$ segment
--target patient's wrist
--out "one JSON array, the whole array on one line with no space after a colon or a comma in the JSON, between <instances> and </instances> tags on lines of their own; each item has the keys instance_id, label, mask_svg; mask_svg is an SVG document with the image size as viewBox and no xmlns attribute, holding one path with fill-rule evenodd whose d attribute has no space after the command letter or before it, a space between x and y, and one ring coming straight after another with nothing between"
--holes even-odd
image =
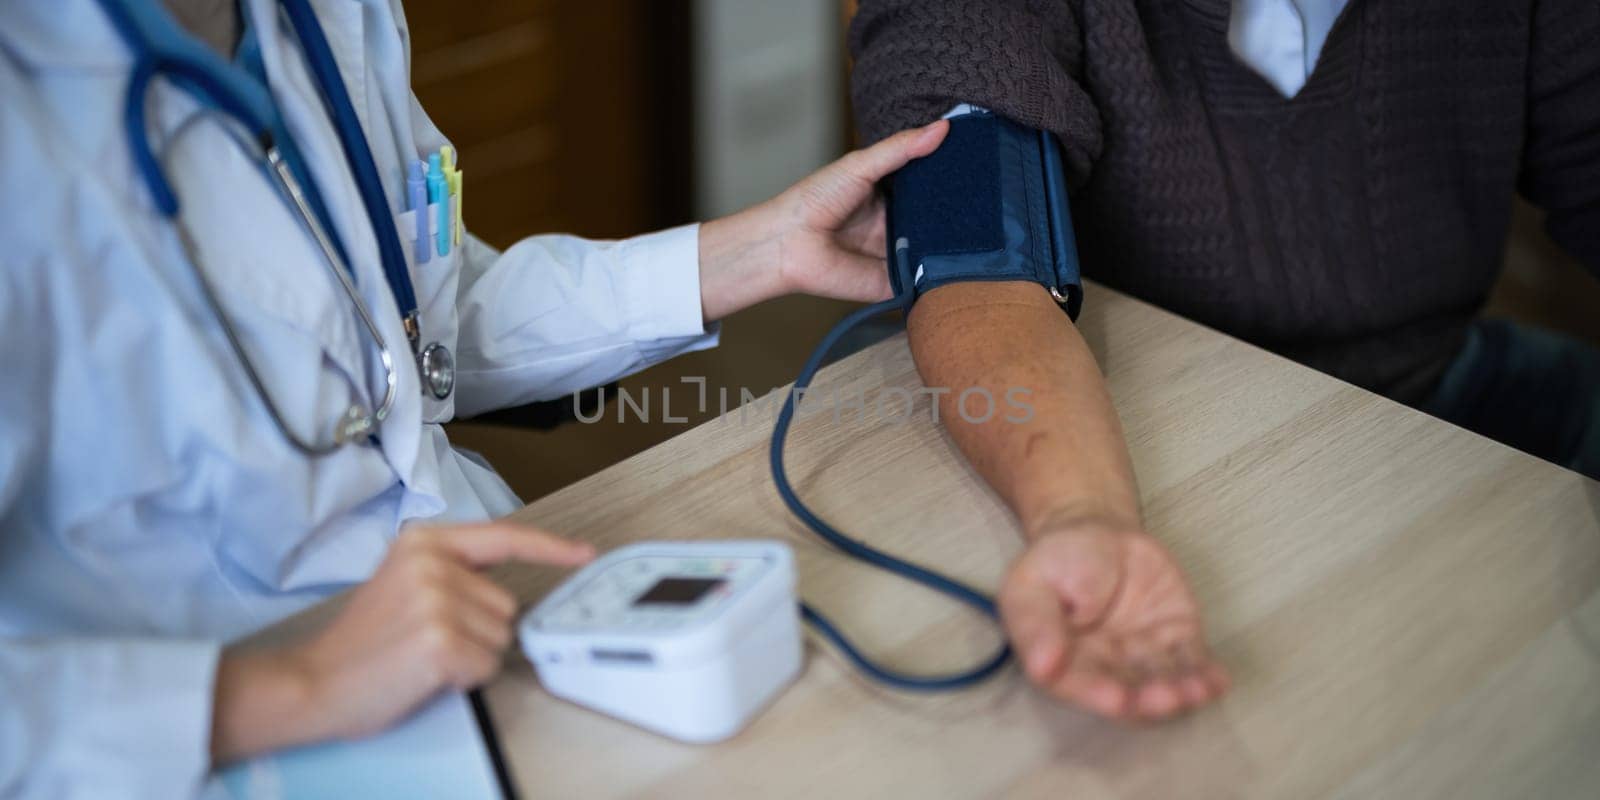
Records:
<instances>
[{"instance_id":1,"label":"patient's wrist","mask_svg":"<svg viewBox=\"0 0 1600 800\"><path fill-rule=\"evenodd\" d=\"M1142 531L1142 521L1136 510L1116 509L1110 504L1090 499L1079 499L1043 508L1026 516L1021 520L1025 537L1032 542L1043 536L1058 532L1103 533L1113 535Z\"/></svg>"}]
</instances>

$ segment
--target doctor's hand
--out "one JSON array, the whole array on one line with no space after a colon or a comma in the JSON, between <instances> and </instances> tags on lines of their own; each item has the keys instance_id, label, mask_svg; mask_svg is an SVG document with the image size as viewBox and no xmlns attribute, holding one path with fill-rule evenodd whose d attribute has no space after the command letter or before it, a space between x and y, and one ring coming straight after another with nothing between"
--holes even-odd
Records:
<instances>
[{"instance_id":1,"label":"doctor's hand","mask_svg":"<svg viewBox=\"0 0 1600 800\"><path fill-rule=\"evenodd\" d=\"M1109 718L1150 720L1169 717L1201 706L1219 697L1228 688L1228 676L1208 653L1196 603L1181 572L1163 546L1149 534L1090 519L1044 529L1010 568L999 597L1000 613L1020 663L1031 681L1054 696Z\"/></svg>"},{"instance_id":2,"label":"doctor's hand","mask_svg":"<svg viewBox=\"0 0 1600 800\"><path fill-rule=\"evenodd\" d=\"M948 122L940 120L925 127L904 131L865 149L851 152L800 181L773 199L730 216L704 223L700 231L700 274L703 315L709 322L771 298L795 292L863 302L885 300L891 295L885 258L884 203L875 190L876 183L912 160L932 153L946 137Z\"/></svg>"},{"instance_id":3,"label":"doctor's hand","mask_svg":"<svg viewBox=\"0 0 1600 800\"><path fill-rule=\"evenodd\" d=\"M309 639L278 651L226 653L218 668L212 737L214 764L299 744L371 734L390 726L445 688L464 690L485 683L499 671L504 651L512 640L516 598L478 570L507 561L575 567L594 558L592 546L503 522L407 530L399 537L371 579L352 591L332 622Z\"/></svg>"}]
</instances>

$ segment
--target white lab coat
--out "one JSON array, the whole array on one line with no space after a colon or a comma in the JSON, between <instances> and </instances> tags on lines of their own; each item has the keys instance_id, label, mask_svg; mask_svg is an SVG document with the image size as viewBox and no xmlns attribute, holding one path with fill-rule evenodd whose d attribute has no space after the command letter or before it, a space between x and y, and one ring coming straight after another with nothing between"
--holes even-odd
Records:
<instances>
[{"instance_id":1,"label":"white lab coat","mask_svg":"<svg viewBox=\"0 0 1600 800\"><path fill-rule=\"evenodd\" d=\"M0 0L0 321L6 335L0 389L0 797L182 797L195 793L206 772L213 675L222 643L284 617L369 576L402 526L414 520L483 518L511 511L518 501L495 473L450 446L439 424L453 417L570 393L716 341L703 325L699 300L697 228L689 227L614 243L538 235L500 253L470 237L446 259L411 265L427 340L451 346L459 367L454 397L442 402L423 398L361 201L313 82L271 0L247 0L272 89L324 195L355 266L359 288L401 363L398 400L377 441L309 461L289 446L268 418L205 303L171 224L158 213L129 159L122 122L130 53L93 0ZM296 220L245 156L207 122L180 139L167 169L212 280L291 425L325 434L354 391L372 408L380 385L372 345ZM404 164L446 143L409 89L409 39L398 0L313 0L398 215L403 209ZM160 81L147 98L156 143L196 111L191 97ZM473 152L460 153L470 196Z\"/></svg>"}]
</instances>

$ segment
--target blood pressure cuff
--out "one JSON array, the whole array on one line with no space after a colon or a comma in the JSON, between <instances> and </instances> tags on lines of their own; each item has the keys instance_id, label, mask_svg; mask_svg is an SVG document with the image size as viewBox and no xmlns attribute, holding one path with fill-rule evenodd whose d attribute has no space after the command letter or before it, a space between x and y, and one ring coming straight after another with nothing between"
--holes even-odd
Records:
<instances>
[{"instance_id":1,"label":"blood pressure cuff","mask_svg":"<svg viewBox=\"0 0 1600 800\"><path fill-rule=\"evenodd\" d=\"M946 139L934 153L908 164L892 176L888 190L888 230L890 282L907 311L923 293L946 284L967 281L1031 281L1044 285L1075 320L1082 302L1079 262L1071 222L1060 147L1051 133L1029 129L984 110L952 118Z\"/></svg>"}]
</instances>

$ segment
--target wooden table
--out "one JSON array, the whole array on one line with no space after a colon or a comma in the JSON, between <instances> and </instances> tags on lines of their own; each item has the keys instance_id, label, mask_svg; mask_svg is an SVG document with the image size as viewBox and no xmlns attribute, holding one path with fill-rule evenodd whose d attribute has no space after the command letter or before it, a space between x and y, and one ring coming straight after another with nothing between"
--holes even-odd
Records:
<instances>
[{"instance_id":1,"label":"wooden table","mask_svg":"<svg viewBox=\"0 0 1600 800\"><path fill-rule=\"evenodd\" d=\"M1172 548L1202 601L1213 645L1237 684L1220 705L1171 723L1141 728L1104 722L1047 700L1013 668L974 691L927 696L894 692L865 683L826 645L812 638L801 679L738 737L711 747L679 744L553 699L520 658L486 693L523 797L1278 797L1600 797L1600 485L1103 288L1093 287L1081 325L1106 372L1129 438L1150 529ZM531 505L516 517L608 547L645 538L782 537L795 545L804 595L883 657L906 668L951 668L987 654L997 636L980 618L918 588L849 561L822 546L781 506L765 464L771 415L733 412ZM1013 518L970 470L930 416L925 394L913 421L816 414L798 420L788 460L796 487L822 516L859 537L993 590L1020 543ZM826 369L817 385L865 390L921 386L899 336ZM506 574L525 600L540 598L560 576L533 568Z\"/></svg>"}]
</instances>

